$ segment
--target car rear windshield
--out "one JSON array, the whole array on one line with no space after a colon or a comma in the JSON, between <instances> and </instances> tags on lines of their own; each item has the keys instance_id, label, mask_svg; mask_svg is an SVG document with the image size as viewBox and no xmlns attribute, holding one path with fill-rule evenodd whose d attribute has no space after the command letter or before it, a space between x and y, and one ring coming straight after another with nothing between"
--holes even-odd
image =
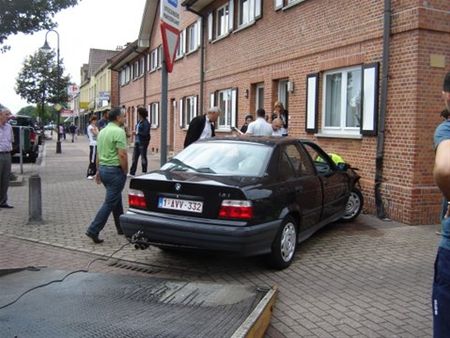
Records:
<instances>
[{"instance_id":1,"label":"car rear windshield","mask_svg":"<svg viewBox=\"0 0 450 338\"><path fill-rule=\"evenodd\" d=\"M183 150L161 168L161 170L171 170L191 171L203 173L236 176L263 176L272 150L270 146L255 143L243 142L217 141L210 141L202 143L195 143Z\"/></svg>"}]
</instances>

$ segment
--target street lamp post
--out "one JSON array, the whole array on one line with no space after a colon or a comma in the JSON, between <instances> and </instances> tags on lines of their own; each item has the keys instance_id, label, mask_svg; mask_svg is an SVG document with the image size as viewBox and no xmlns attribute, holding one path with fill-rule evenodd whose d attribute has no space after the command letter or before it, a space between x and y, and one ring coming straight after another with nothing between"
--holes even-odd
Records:
<instances>
[{"instance_id":1,"label":"street lamp post","mask_svg":"<svg viewBox=\"0 0 450 338\"><path fill-rule=\"evenodd\" d=\"M57 97L59 100L61 89L61 79L60 56L60 43L59 34L56 30L52 29L46 32L44 45L41 48L42 50L47 51L51 50L51 49L47 41L47 37L49 32L53 32L56 33L57 37L57 72L58 76L57 81ZM57 136L56 153L62 153L61 144L61 140L60 138L61 136L59 128L60 128L60 114L61 109L57 109Z\"/></svg>"}]
</instances>

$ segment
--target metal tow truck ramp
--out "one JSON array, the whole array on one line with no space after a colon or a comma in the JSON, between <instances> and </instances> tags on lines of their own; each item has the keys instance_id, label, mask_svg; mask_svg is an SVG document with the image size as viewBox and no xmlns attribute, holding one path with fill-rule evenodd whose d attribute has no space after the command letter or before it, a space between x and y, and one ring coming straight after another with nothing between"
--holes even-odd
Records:
<instances>
[{"instance_id":1,"label":"metal tow truck ramp","mask_svg":"<svg viewBox=\"0 0 450 338\"><path fill-rule=\"evenodd\" d=\"M0 310L0 331L2 337L234 337L262 337L269 324L276 296L276 288L261 288L236 284L221 284L148 277L95 273L77 273L67 277L62 283L55 283L34 290L25 295L15 303ZM36 286L60 279L69 272L50 269L25 269L0 270L0 307L13 301L24 292Z\"/></svg>"}]
</instances>

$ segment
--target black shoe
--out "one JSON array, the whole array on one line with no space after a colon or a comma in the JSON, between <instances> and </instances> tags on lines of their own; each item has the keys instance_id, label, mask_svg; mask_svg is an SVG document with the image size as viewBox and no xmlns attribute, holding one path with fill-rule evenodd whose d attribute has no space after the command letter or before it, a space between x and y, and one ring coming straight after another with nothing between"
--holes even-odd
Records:
<instances>
[{"instance_id":1,"label":"black shoe","mask_svg":"<svg viewBox=\"0 0 450 338\"><path fill-rule=\"evenodd\" d=\"M9 205L6 203L1 205L0 204L0 208L9 208L7 209L15 208L13 206Z\"/></svg>"},{"instance_id":2,"label":"black shoe","mask_svg":"<svg viewBox=\"0 0 450 338\"><path fill-rule=\"evenodd\" d=\"M98 235L95 235L88 232L86 232L85 235L92 239L95 244L98 244L104 242L104 240L99 238Z\"/></svg>"}]
</instances>

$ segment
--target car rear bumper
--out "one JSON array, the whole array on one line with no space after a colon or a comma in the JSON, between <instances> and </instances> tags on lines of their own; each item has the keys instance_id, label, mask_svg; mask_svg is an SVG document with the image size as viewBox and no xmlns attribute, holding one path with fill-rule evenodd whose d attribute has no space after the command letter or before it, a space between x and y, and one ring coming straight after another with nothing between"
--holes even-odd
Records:
<instances>
[{"instance_id":1,"label":"car rear bumper","mask_svg":"<svg viewBox=\"0 0 450 338\"><path fill-rule=\"evenodd\" d=\"M228 224L222 220L222 224L215 223L214 220L202 219L202 220L177 217L171 217L161 216L154 214L142 214L129 211L120 217L120 221L122 229L126 237L130 237L140 230L147 239L153 244L164 244L187 247L198 249L220 251L228 252L244 256L250 256L270 253L272 243L281 224L281 220L277 220L265 223L250 226L234 225L238 222L231 222Z\"/></svg>"}]
</instances>

